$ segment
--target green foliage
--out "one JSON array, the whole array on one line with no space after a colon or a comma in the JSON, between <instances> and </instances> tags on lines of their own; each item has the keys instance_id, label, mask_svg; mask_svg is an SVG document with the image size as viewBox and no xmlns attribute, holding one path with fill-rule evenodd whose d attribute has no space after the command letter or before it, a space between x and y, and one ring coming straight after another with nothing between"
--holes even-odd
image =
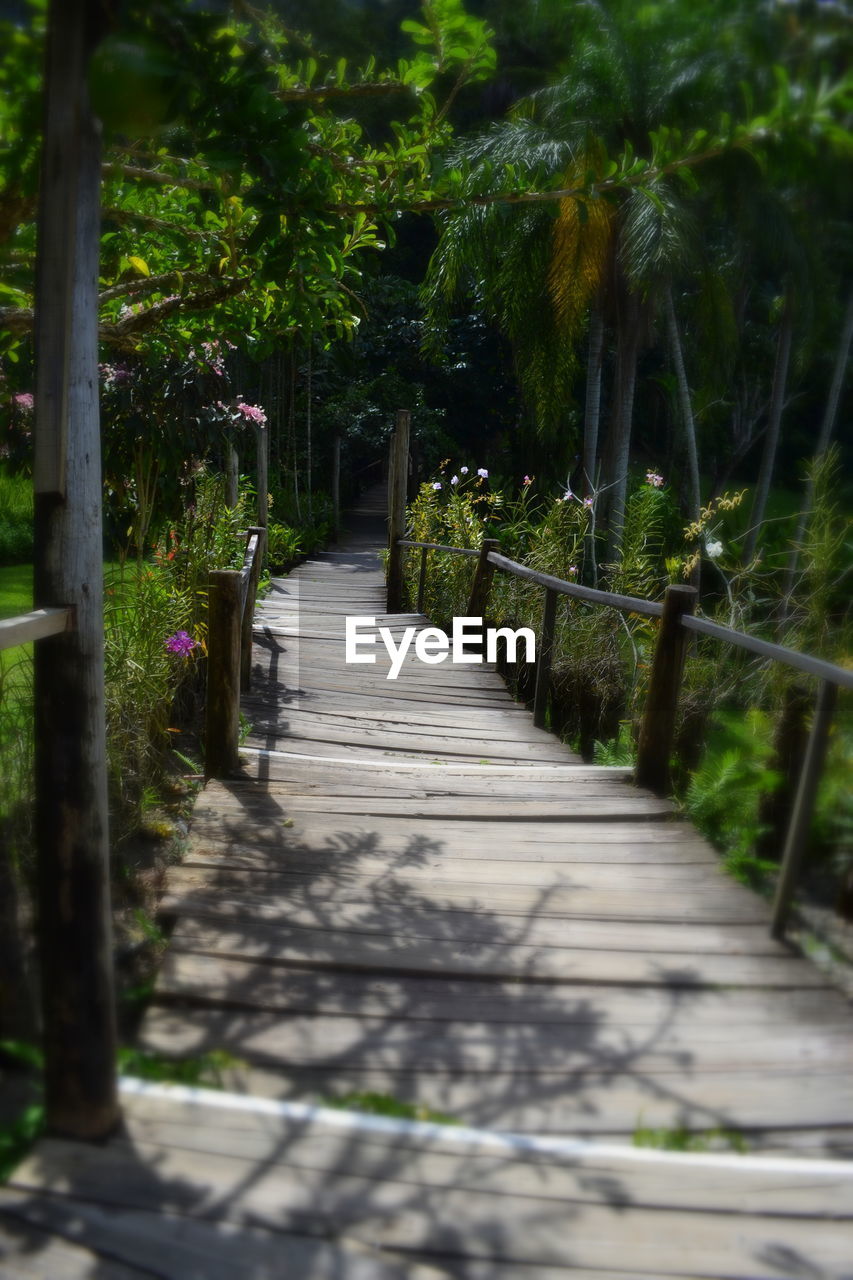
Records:
<instances>
[{"instance_id":1,"label":"green foliage","mask_svg":"<svg viewBox=\"0 0 853 1280\"><path fill-rule=\"evenodd\" d=\"M752 850L763 829L759 820L759 803L762 796L778 787L782 778L771 769L773 727L767 712L754 707L745 713L719 712L712 723L701 763L690 779L684 799L685 811L707 837L725 852L727 867L739 880L761 888L766 876L776 870L776 864L755 858Z\"/></svg>"},{"instance_id":2,"label":"green foliage","mask_svg":"<svg viewBox=\"0 0 853 1280\"><path fill-rule=\"evenodd\" d=\"M33 513L32 481L24 475L13 475L0 465L0 566L31 560L33 531L32 526Z\"/></svg>"},{"instance_id":3,"label":"green foliage","mask_svg":"<svg viewBox=\"0 0 853 1280\"><path fill-rule=\"evenodd\" d=\"M121 1074L148 1081L161 1082L216 1089L225 1088L224 1072L246 1065L243 1061L224 1050L211 1050L191 1058L177 1059L135 1048L125 1047L118 1050L118 1066Z\"/></svg>"},{"instance_id":4,"label":"green foliage","mask_svg":"<svg viewBox=\"0 0 853 1280\"><path fill-rule=\"evenodd\" d=\"M748 1143L742 1134L735 1130L720 1126L702 1131L692 1131L683 1126L672 1128L636 1128L633 1137L633 1146L670 1151L700 1152L728 1150L743 1154L749 1152Z\"/></svg>"},{"instance_id":5,"label":"green foliage","mask_svg":"<svg viewBox=\"0 0 853 1280\"><path fill-rule=\"evenodd\" d=\"M373 1092L353 1091L340 1097L321 1099L321 1105L333 1108L414 1121L451 1125L459 1123L455 1119L445 1114L422 1105L403 1102L390 1095Z\"/></svg>"},{"instance_id":6,"label":"green foliage","mask_svg":"<svg viewBox=\"0 0 853 1280\"><path fill-rule=\"evenodd\" d=\"M11 1124L0 1126L0 1185L7 1180L35 1142L45 1130L45 1109L43 1103L35 1102L27 1106Z\"/></svg>"}]
</instances>

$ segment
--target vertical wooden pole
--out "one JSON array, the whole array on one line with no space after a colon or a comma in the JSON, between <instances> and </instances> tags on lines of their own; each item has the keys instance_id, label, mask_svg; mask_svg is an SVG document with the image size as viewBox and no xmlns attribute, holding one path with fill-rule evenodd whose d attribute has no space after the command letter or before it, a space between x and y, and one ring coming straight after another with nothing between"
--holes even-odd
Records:
<instances>
[{"instance_id":1,"label":"vertical wooden pole","mask_svg":"<svg viewBox=\"0 0 853 1280\"><path fill-rule=\"evenodd\" d=\"M50 1130L82 1139L104 1138L117 1124L116 1039L110 895L105 731L101 464L98 393L98 289L100 226L100 130L90 111L86 87L87 59L97 38L100 6L92 0L53 0L49 8L45 131L39 214L36 304L36 393L34 594L36 607L75 605L76 628L35 645L35 797L38 894L38 929L44 1032L46 1116Z\"/></svg>"},{"instance_id":2,"label":"vertical wooden pole","mask_svg":"<svg viewBox=\"0 0 853 1280\"><path fill-rule=\"evenodd\" d=\"M268 494L269 484L269 433L267 428L261 426L257 431L257 524L265 529L268 525L269 519L269 498Z\"/></svg>"},{"instance_id":3,"label":"vertical wooden pole","mask_svg":"<svg viewBox=\"0 0 853 1280\"><path fill-rule=\"evenodd\" d=\"M637 784L663 795L670 789L670 760L674 736L676 713L688 637L681 623L682 616L694 612L697 595L695 588L681 585L670 585L666 592L639 737L636 777Z\"/></svg>"},{"instance_id":4,"label":"vertical wooden pole","mask_svg":"<svg viewBox=\"0 0 853 1280\"><path fill-rule=\"evenodd\" d=\"M333 439L332 470L331 486L332 490L333 520L333 540L337 542L340 531L340 472L341 450L341 436L336 433Z\"/></svg>"},{"instance_id":5,"label":"vertical wooden pole","mask_svg":"<svg viewBox=\"0 0 853 1280\"><path fill-rule=\"evenodd\" d=\"M416 609L419 614L423 614L423 609L428 561L428 548L422 547L420 554L420 563Z\"/></svg>"},{"instance_id":6,"label":"vertical wooden pole","mask_svg":"<svg viewBox=\"0 0 853 1280\"><path fill-rule=\"evenodd\" d=\"M813 721L787 836L773 907L771 933L776 938L783 938L793 895L806 847L822 769L828 744L829 731L837 695L837 686L827 681L822 681L819 688Z\"/></svg>"},{"instance_id":7,"label":"vertical wooden pole","mask_svg":"<svg viewBox=\"0 0 853 1280\"><path fill-rule=\"evenodd\" d=\"M405 517L407 490L410 423L410 411L403 409L397 411L395 431L391 441L389 486L388 495L389 552L387 572L387 612L392 613L402 612L403 588L403 550L397 543L405 534Z\"/></svg>"},{"instance_id":8,"label":"vertical wooden pole","mask_svg":"<svg viewBox=\"0 0 853 1280\"><path fill-rule=\"evenodd\" d=\"M240 658L240 688L242 692L249 692L251 684L251 665L254 610L264 550L266 531L263 527L256 526L249 529L247 535L247 546L253 535L258 534L257 550L252 565L249 579L246 603L243 612L241 627Z\"/></svg>"},{"instance_id":9,"label":"vertical wooden pole","mask_svg":"<svg viewBox=\"0 0 853 1280\"><path fill-rule=\"evenodd\" d=\"M546 589L536 671L536 681L534 703L534 724L539 727L545 727L546 713L550 690L551 669L558 597L556 590Z\"/></svg>"},{"instance_id":10,"label":"vertical wooden pole","mask_svg":"<svg viewBox=\"0 0 853 1280\"><path fill-rule=\"evenodd\" d=\"M241 621L239 571L220 570L209 573L208 618L208 660L205 735L205 773L207 777L223 777L235 771L238 765Z\"/></svg>"},{"instance_id":11,"label":"vertical wooden pole","mask_svg":"<svg viewBox=\"0 0 853 1280\"><path fill-rule=\"evenodd\" d=\"M484 539L481 545L468 605L468 617L482 617L485 625L485 618L488 602L488 598L495 567L488 559L489 553L498 551L500 545L498 539Z\"/></svg>"}]
</instances>

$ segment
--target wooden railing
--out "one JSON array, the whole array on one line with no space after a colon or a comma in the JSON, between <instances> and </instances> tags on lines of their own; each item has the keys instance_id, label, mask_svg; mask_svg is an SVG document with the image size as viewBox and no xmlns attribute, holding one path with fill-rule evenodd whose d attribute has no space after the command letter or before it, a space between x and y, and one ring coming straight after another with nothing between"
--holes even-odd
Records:
<instances>
[{"instance_id":1,"label":"wooden railing","mask_svg":"<svg viewBox=\"0 0 853 1280\"><path fill-rule=\"evenodd\" d=\"M533 714L536 725L545 725L559 597L567 597L586 603L661 619L640 726L635 777L636 783L661 794L670 790L670 766L683 670L690 634L700 634L786 665L819 680L814 716L784 844L773 908L771 930L774 937L783 936L810 829L838 688L853 689L853 671L694 615L697 597L695 587L670 584L660 602L589 588L534 570L497 552L497 541L486 539L478 550L399 538L395 541L400 556L405 548L421 551L416 609L422 613L428 556L431 551L478 558L468 605L469 617L486 617L490 585L495 569L529 581L545 590L538 648ZM388 612L401 608L399 603L392 604L390 580Z\"/></svg>"},{"instance_id":2,"label":"wooden railing","mask_svg":"<svg viewBox=\"0 0 853 1280\"><path fill-rule=\"evenodd\" d=\"M74 608L66 607L40 609L0 621L0 651L29 643L74 629Z\"/></svg>"},{"instance_id":3,"label":"wooden railing","mask_svg":"<svg viewBox=\"0 0 853 1280\"><path fill-rule=\"evenodd\" d=\"M216 570L210 572L208 588L208 660L205 728L205 774L207 778L224 776L237 769L240 727L239 695L250 688L253 613L264 550L266 531L261 525L248 529L243 565L240 570Z\"/></svg>"}]
</instances>

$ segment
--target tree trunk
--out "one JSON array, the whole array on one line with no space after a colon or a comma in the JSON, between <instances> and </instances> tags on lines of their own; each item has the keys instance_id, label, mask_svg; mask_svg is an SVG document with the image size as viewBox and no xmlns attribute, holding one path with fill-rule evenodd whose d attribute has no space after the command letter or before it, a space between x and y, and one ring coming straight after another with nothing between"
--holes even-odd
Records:
<instances>
[{"instance_id":1,"label":"tree trunk","mask_svg":"<svg viewBox=\"0 0 853 1280\"><path fill-rule=\"evenodd\" d=\"M36 607L72 605L76 612L74 629L35 645L35 802L38 869L38 925L44 1029L46 1114L51 1130L92 1140L107 1135L118 1122L105 739L102 520L98 379L98 291L101 154L99 128L91 116L86 91L87 42L97 30L101 6L94 0L51 0L46 84L47 110L39 219L36 340L37 361L34 592Z\"/></svg>"},{"instance_id":2,"label":"tree trunk","mask_svg":"<svg viewBox=\"0 0 853 1280\"><path fill-rule=\"evenodd\" d=\"M239 459L237 451L232 444L226 443L226 489L225 498L226 506L230 509L234 509L237 505L239 498Z\"/></svg>"},{"instance_id":3,"label":"tree trunk","mask_svg":"<svg viewBox=\"0 0 853 1280\"><path fill-rule=\"evenodd\" d=\"M848 298L844 322L839 338L832 380L817 445L813 457L816 462L826 453L830 443L836 420L846 372L853 332L853 290ZM807 482L802 509L799 519L785 580L785 594L788 598L794 589L799 553L814 504L814 480L811 474Z\"/></svg>"},{"instance_id":4,"label":"tree trunk","mask_svg":"<svg viewBox=\"0 0 853 1280\"><path fill-rule=\"evenodd\" d=\"M609 563L616 563L620 552L624 523L636 377L639 348L639 299L632 293L628 298L619 326L615 395L609 445L608 504L608 533L607 554Z\"/></svg>"},{"instance_id":5,"label":"tree trunk","mask_svg":"<svg viewBox=\"0 0 853 1280\"><path fill-rule=\"evenodd\" d=\"M679 407L687 454L690 501L689 513L691 521L698 521L701 505L700 477L695 427L691 397L683 356L683 351L671 287L667 287L665 295L665 306L668 336L677 383Z\"/></svg>"},{"instance_id":6,"label":"tree trunk","mask_svg":"<svg viewBox=\"0 0 853 1280\"><path fill-rule=\"evenodd\" d=\"M769 495L777 454L781 423L785 400L793 332L793 309L790 295L786 295L777 346L767 430L759 473L743 555L743 564L749 564L754 558Z\"/></svg>"},{"instance_id":7,"label":"tree trunk","mask_svg":"<svg viewBox=\"0 0 853 1280\"><path fill-rule=\"evenodd\" d=\"M604 320L600 296L593 303L590 314L584 425L583 458L583 496L593 495L596 479L601 395L601 382L604 346Z\"/></svg>"}]
</instances>

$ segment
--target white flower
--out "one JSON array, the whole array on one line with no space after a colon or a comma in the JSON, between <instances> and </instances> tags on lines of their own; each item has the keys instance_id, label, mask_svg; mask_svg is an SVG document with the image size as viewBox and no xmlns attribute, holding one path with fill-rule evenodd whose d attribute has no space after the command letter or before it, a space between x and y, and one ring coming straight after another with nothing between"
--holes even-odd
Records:
<instances>
[{"instance_id":1,"label":"white flower","mask_svg":"<svg viewBox=\"0 0 853 1280\"><path fill-rule=\"evenodd\" d=\"M432 487L434 491L438 491L442 489L442 483L437 481L432 483Z\"/></svg>"},{"instance_id":2,"label":"white flower","mask_svg":"<svg viewBox=\"0 0 853 1280\"><path fill-rule=\"evenodd\" d=\"M488 469L480 467L477 472L478 477L485 479L488 478L489 474Z\"/></svg>"},{"instance_id":3,"label":"white flower","mask_svg":"<svg viewBox=\"0 0 853 1280\"><path fill-rule=\"evenodd\" d=\"M452 475L450 483L455 486L459 483L459 479L458 475Z\"/></svg>"},{"instance_id":4,"label":"white flower","mask_svg":"<svg viewBox=\"0 0 853 1280\"><path fill-rule=\"evenodd\" d=\"M712 559L718 558L723 553L723 544L717 540L708 540L705 544L705 551L707 556Z\"/></svg>"},{"instance_id":5,"label":"white flower","mask_svg":"<svg viewBox=\"0 0 853 1280\"><path fill-rule=\"evenodd\" d=\"M470 469L466 466L462 466L460 469L460 474L465 475L467 475Z\"/></svg>"}]
</instances>

